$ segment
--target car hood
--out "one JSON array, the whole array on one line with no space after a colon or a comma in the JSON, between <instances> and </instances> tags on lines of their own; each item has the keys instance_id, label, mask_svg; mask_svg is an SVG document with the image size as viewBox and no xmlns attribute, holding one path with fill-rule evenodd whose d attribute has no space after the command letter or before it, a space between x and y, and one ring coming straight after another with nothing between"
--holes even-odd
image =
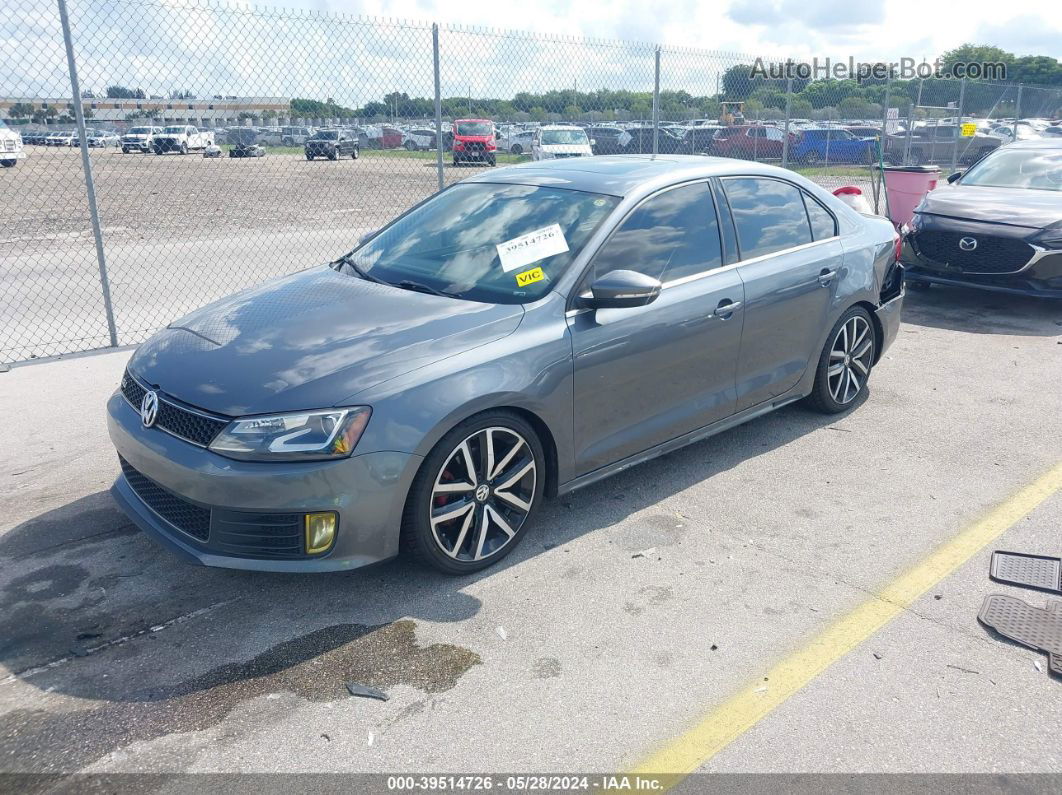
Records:
<instances>
[{"instance_id":1,"label":"car hood","mask_svg":"<svg viewBox=\"0 0 1062 795\"><path fill-rule=\"evenodd\" d=\"M1059 221L1062 216L1062 193L1050 191L980 186L964 186L960 185L941 185L927 195L919 207L918 212L950 217L1038 229Z\"/></svg>"},{"instance_id":2,"label":"car hood","mask_svg":"<svg viewBox=\"0 0 1062 795\"><path fill-rule=\"evenodd\" d=\"M478 303L409 291L371 282L322 267L269 282L204 307L171 324L140 347L130 362L130 370L144 382L196 407L231 416L326 407L348 403L357 394L384 381L513 333L523 316L522 306Z\"/></svg>"}]
</instances>

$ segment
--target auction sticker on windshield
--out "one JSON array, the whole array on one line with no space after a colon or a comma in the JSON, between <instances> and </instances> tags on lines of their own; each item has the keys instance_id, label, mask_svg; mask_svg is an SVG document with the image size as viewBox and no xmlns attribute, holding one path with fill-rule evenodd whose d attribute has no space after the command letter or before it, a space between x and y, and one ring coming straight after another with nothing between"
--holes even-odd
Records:
<instances>
[{"instance_id":1,"label":"auction sticker on windshield","mask_svg":"<svg viewBox=\"0 0 1062 795\"><path fill-rule=\"evenodd\" d=\"M512 239L496 245L503 271L508 272L548 257L567 252L569 248L562 229L557 223Z\"/></svg>"}]
</instances>

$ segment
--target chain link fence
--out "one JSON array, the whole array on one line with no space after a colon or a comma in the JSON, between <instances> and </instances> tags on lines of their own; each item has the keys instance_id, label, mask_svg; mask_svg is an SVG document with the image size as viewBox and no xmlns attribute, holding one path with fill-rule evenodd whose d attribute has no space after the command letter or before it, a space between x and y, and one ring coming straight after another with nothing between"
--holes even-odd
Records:
<instances>
[{"instance_id":1,"label":"chain link fence","mask_svg":"<svg viewBox=\"0 0 1062 795\"><path fill-rule=\"evenodd\" d=\"M938 163L943 170L967 164L1007 140L1045 133L1039 120L1062 116L1062 88L944 79L876 81L775 79L753 75L754 58L738 54L248 7L188 0L9 0L0 11L0 165L0 312L0 363L141 342L160 326L198 306L264 280L333 259L411 205L477 170L570 153L716 155L768 162L797 170L830 189L852 183L874 192L879 163Z\"/></svg>"}]
</instances>

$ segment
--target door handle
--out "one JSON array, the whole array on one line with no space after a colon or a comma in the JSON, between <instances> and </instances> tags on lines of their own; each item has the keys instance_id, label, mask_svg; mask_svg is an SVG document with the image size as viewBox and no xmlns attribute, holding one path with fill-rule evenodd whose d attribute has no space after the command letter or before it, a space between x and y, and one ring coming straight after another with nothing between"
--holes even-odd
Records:
<instances>
[{"instance_id":1,"label":"door handle","mask_svg":"<svg viewBox=\"0 0 1062 795\"><path fill-rule=\"evenodd\" d=\"M823 269L818 276L818 280L821 286L825 287L829 285L838 272L835 270Z\"/></svg>"},{"instance_id":2,"label":"door handle","mask_svg":"<svg viewBox=\"0 0 1062 795\"><path fill-rule=\"evenodd\" d=\"M713 313L714 316L724 320L729 318L732 314L742 306L742 301L731 301L727 299L720 301Z\"/></svg>"}]
</instances>

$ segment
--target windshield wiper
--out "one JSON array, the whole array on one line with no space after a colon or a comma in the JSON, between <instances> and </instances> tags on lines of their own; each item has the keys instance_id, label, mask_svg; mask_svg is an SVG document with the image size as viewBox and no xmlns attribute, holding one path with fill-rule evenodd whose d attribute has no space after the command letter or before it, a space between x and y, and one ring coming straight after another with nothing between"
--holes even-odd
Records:
<instances>
[{"instance_id":1,"label":"windshield wiper","mask_svg":"<svg viewBox=\"0 0 1062 795\"><path fill-rule=\"evenodd\" d=\"M360 277L366 280L382 284L391 284L384 280L372 275L359 266L354 260L351 253L347 253L340 257L331 264L341 266L346 265Z\"/></svg>"},{"instance_id":2,"label":"windshield wiper","mask_svg":"<svg viewBox=\"0 0 1062 795\"><path fill-rule=\"evenodd\" d=\"M460 293L441 290L422 283L406 279L398 282L393 285L400 288L412 290L450 298L461 298L464 296Z\"/></svg>"}]
</instances>

